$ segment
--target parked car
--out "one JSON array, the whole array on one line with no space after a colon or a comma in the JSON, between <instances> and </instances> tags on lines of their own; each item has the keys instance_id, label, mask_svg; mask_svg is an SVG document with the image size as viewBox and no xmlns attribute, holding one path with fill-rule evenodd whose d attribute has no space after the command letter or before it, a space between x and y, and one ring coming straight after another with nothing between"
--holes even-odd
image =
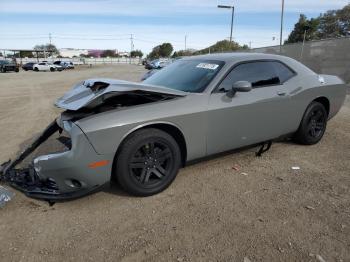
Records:
<instances>
[{"instance_id":1,"label":"parked car","mask_svg":"<svg viewBox=\"0 0 350 262\"><path fill-rule=\"evenodd\" d=\"M11 182L30 196L45 199L62 199L80 196L95 190L112 179L116 179L124 190L134 195L146 196L158 193L166 189L175 178L180 167L184 166L186 162L250 145L270 142L275 139L286 136L301 144L310 145L318 143L324 135L328 121L335 116L344 103L347 88L344 82L336 76L317 74L302 64L288 57L266 54L242 53L217 54L183 58L164 68L141 83L99 78L82 81L56 101L56 106L65 111L44 130L40 136L21 154L15 159L2 165L2 178ZM43 142L53 135L64 131L65 148L59 153L50 153L34 158L32 166L22 169L14 168Z\"/></svg>"},{"instance_id":2,"label":"parked car","mask_svg":"<svg viewBox=\"0 0 350 262\"><path fill-rule=\"evenodd\" d=\"M35 63L31 62L29 62L25 64L22 66L22 69L26 71L31 70L33 70L33 67Z\"/></svg>"},{"instance_id":3,"label":"parked car","mask_svg":"<svg viewBox=\"0 0 350 262\"><path fill-rule=\"evenodd\" d=\"M145 64L145 68L150 70L155 69L160 69L170 64L171 62L172 64L172 60L168 59L158 59L154 60Z\"/></svg>"},{"instance_id":4,"label":"parked car","mask_svg":"<svg viewBox=\"0 0 350 262\"><path fill-rule=\"evenodd\" d=\"M63 67L59 65L55 65L48 62L42 62L33 65L33 70L36 71L52 71L50 72L58 71L62 71L64 69Z\"/></svg>"},{"instance_id":5,"label":"parked car","mask_svg":"<svg viewBox=\"0 0 350 262\"><path fill-rule=\"evenodd\" d=\"M3 73L12 71L17 72L19 72L19 69L18 65L14 62L6 60L0 60L0 71Z\"/></svg>"},{"instance_id":6,"label":"parked car","mask_svg":"<svg viewBox=\"0 0 350 262\"><path fill-rule=\"evenodd\" d=\"M62 66L64 69L74 69L74 64L72 62L68 61L69 62L63 61L55 61L53 64Z\"/></svg>"}]
</instances>

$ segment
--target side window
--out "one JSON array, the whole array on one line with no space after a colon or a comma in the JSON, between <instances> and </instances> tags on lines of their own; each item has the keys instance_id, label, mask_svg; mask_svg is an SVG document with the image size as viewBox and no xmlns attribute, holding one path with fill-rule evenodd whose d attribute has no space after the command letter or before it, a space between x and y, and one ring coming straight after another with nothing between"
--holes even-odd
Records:
<instances>
[{"instance_id":1,"label":"side window","mask_svg":"<svg viewBox=\"0 0 350 262\"><path fill-rule=\"evenodd\" d=\"M238 81L249 81L252 85L253 88L255 88L272 85L277 85L282 83L295 74L292 71L281 63L272 61L258 61L256 62L249 62L241 64L234 68L226 77L222 82L219 87L219 91L226 91L231 89L233 84Z\"/></svg>"},{"instance_id":2,"label":"side window","mask_svg":"<svg viewBox=\"0 0 350 262\"><path fill-rule=\"evenodd\" d=\"M45 63L39 63L39 65L45 65Z\"/></svg>"},{"instance_id":3,"label":"side window","mask_svg":"<svg viewBox=\"0 0 350 262\"><path fill-rule=\"evenodd\" d=\"M279 62L271 62L271 65L272 63L274 67L277 75L278 75L279 78L281 83L282 83L286 81L295 75L295 73L293 71L283 64Z\"/></svg>"}]
</instances>

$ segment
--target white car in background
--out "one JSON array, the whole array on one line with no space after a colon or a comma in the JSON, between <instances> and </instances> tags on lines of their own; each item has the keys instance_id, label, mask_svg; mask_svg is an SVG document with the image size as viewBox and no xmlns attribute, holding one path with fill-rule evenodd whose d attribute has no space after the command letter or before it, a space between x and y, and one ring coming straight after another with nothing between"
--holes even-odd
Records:
<instances>
[{"instance_id":1,"label":"white car in background","mask_svg":"<svg viewBox=\"0 0 350 262\"><path fill-rule=\"evenodd\" d=\"M35 72L42 71L52 71L50 72L58 71L62 71L64 68L62 66L53 64L48 62L39 62L41 63L34 64L33 67L33 71L37 71Z\"/></svg>"}]
</instances>

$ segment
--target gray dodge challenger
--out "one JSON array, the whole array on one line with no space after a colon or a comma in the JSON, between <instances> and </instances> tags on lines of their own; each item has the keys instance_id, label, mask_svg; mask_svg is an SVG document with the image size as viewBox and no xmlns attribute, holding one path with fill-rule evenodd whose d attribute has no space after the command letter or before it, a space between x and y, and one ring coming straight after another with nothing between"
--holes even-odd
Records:
<instances>
[{"instance_id":1,"label":"gray dodge challenger","mask_svg":"<svg viewBox=\"0 0 350 262\"><path fill-rule=\"evenodd\" d=\"M342 80L335 76L317 74L302 64L290 58L276 55L244 53L206 55L186 58L177 61L151 76L142 83L138 83L109 79L89 79L78 84L56 101L56 106L64 110L61 115L46 128L17 158L2 164L0 177L29 196L53 201L78 197L94 191L112 179L118 181L122 188L132 195L143 196L153 195L167 188L175 178L179 169L189 161L248 146L261 144L260 153L264 152L272 140L287 136L300 144L312 145L320 141L325 132L327 123L340 109L346 97L346 86ZM35 157L27 167L16 167L45 141L58 132L64 147L60 152L51 153Z\"/></svg>"}]
</instances>

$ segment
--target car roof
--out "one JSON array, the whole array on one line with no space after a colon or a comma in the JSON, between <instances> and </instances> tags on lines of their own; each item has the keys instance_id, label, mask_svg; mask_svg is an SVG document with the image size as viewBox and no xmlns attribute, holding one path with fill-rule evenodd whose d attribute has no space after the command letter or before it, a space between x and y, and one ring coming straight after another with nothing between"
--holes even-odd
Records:
<instances>
[{"instance_id":1,"label":"car roof","mask_svg":"<svg viewBox=\"0 0 350 262\"><path fill-rule=\"evenodd\" d=\"M284 56L270 54L258 53L239 52L235 52L233 53L222 53L208 54L195 56L187 57L186 57L182 59L197 60L218 60L226 62L229 62L239 60L247 60L272 59L283 60L287 58Z\"/></svg>"}]
</instances>

